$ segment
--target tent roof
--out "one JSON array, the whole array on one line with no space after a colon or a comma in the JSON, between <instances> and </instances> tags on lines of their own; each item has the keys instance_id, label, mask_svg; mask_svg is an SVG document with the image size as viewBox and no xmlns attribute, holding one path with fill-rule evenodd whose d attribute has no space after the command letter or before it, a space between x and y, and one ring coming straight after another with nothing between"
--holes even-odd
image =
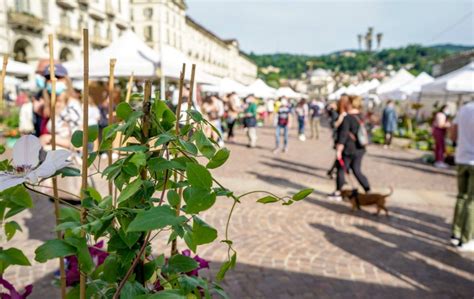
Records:
<instances>
[{"instance_id":1,"label":"tent roof","mask_svg":"<svg viewBox=\"0 0 474 299\"><path fill-rule=\"evenodd\" d=\"M474 93L474 62L472 62L467 65L459 69L438 78L437 78L431 83L425 85L421 88L422 93L430 94L459 94Z\"/></svg>"},{"instance_id":2,"label":"tent roof","mask_svg":"<svg viewBox=\"0 0 474 299\"><path fill-rule=\"evenodd\" d=\"M7 74L12 75L26 76L31 74L34 73L34 68L28 64L16 61L10 58L7 65L6 72ZM0 57L0 60L3 66L3 57Z\"/></svg>"},{"instance_id":3,"label":"tent roof","mask_svg":"<svg viewBox=\"0 0 474 299\"><path fill-rule=\"evenodd\" d=\"M276 92L276 96L280 97L283 96L290 98L300 98L302 95L294 91L292 88L288 87L280 87Z\"/></svg>"},{"instance_id":4,"label":"tent roof","mask_svg":"<svg viewBox=\"0 0 474 299\"><path fill-rule=\"evenodd\" d=\"M414 92L420 92L423 85L430 83L434 81L433 77L424 72L420 74L414 79L408 83L399 88L401 89L400 90L408 95Z\"/></svg>"},{"instance_id":5,"label":"tent roof","mask_svg":"<svg viewBox=\"0 0 474 299\"><path fill-rule=\"evenodd\" d=\"M244 85L232 79L228 78L224 78L216 85L206 85L202 86L202 90L208 92L214 92L222 94L233 92L235 92L240 95L247 95L248 93L247 86Z\"/></svg>"},{"instance_id":6,"label":"tent roof","mask_svg":"<svg viewBox=\"0 0 474 299\"><path fill-rule=\"evenodd\" d=\"M248 86L247 89L248 92L255 95L255 96L263 98L267 98L274 97L277 90L267 85L262 79L258 78L258 79Z\"/></svg>"},{"instance_id":7,"label":"tent roof","mask_svg":"<svg viewBox=\"0 0 474 299\"><path fill-rule=\"evenodd\" d=\"M99 51L91 52L89 59L89 75L91 78L108 77L109 73L109 61L113 58L117 59L114 71L115 77L129 77L133 71L135 77L152 77L157 75L157 70L160 65L160 56L137 36L134 32L128 30L121 35L118 39L113 42L107 47ZM83 61L81 59L63 63L67 69L70 77L83 77Z\"/></svg>"},{"instance_id":8,"label":"tent roof","mask_svg":"<svg viewBox=\"0 0 474 299\"><path fill-rule=\"evenodd\" d=\"M414 76L404 69L402 68L393 76L385 82L378 86L376 92L382 97L380 98L385 98L387 93L391 92L406 84L411 81L415 78Z\"/></svg>"}]
</instances>

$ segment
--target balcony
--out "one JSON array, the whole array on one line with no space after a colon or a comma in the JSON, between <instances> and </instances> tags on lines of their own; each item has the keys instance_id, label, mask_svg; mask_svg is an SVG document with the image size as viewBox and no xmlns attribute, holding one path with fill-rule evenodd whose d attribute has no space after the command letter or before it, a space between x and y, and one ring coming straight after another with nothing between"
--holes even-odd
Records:
<instances>
[{"instance_id":1,"label":"balcony","mask_svg":"<svg viewBox=\"0 0 474 299\"><path fill-rule=\"evenodd\" d=\"M98 35L93 35L91 38L91 44L95 47L99 48L103 48L107 46L111 43L111 40Z\"/></svg>"},{"instance_id":2,"label":"balcony","mask_svg":"<svg viewBox=\"0 0 474 299\"><path fill-rule=\"evenodd\" d=\"M79 3L83 5L88 6L89 4L89 0L78 0Z\"/></svg>"},{"instance_id":3,"label":"balcony","mask_svg":"<svg viewBox=\"0 0 474 299\"><path fill-rule=\"evenodd\" d=\"M80 31L69 27L58 27L56 33L56 34L58 37L60 39L68 41L78 42L81 40L82 36Z\"/></svg>"},{"instance_id":4,"label":"balcony","mask_svg":"<svg viewBox=\"0 0 474 299\"><path fill-rule=\"evenodd\" d=\"M27 30L35 32L40 32L44 29L44 24L43 20L38 17L26 12L8 11L8 23L12 28L21 29Z\"/></svg>"},{"instance_id":5,"label":"balcony","mask_svg":"<svg viewBox=\"0 0 474 299\"><path fill-rule=\"evenodd\" d=\"M64 8L68 9L72 9L77 7L77 1L71 0L56 0L57 5L58 5Z\"/></svg>"}]
</instances>

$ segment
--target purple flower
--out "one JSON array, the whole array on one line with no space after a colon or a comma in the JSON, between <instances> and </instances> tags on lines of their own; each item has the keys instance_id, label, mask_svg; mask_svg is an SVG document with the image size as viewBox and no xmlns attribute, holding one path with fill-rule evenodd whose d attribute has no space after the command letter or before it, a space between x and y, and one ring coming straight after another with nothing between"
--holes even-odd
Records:
<instances>
[{"instance_id":1,"label":"purple flower","mask_svg":"<svg viewBox=\"0 0 474 299\"><path fill-rule=\"evenodd\" d=\"M67 267L66 272L66 286L72 286L78 283L80 279L80 275L78 261L77 256L70 256L65 258ZM104 245L104 241L100 241L100 242L88 248L95 265L98 266L102 264L105 260L109 254L101 249Z\"/></svg>"},{"instance_id":2,"label":"purple flower","mask_svg":"<svg viewBox=\"0 0 474 299\"><path fill-rule=\"evenodd\" d=\"M9 291L9 295L8 293L0 293L0 298L3 299L24 299L28 297L32 292L33 286L29 285L25 287L25 291L21 294L17 291L11 283L6 280L1 276L0 277L0 283L3 287Z\"/></svg>"},{"instance_id":3,"label":"purple flower","mask_svg":"<svg viewBox=\"0 0 474 299\"><path fill-rule=\"evenodd\" d=\"M195 269L187 273L186 274L190 276L198 276L198 272L202 269L207 268L209 269L210 268L209 263L208 261L202 258L197 255L196 255L192 258L199 264L198 268ZM191 257L191 251L188 249L182 251L182 255L189 257Z\"/></svg>"}]
</instances>

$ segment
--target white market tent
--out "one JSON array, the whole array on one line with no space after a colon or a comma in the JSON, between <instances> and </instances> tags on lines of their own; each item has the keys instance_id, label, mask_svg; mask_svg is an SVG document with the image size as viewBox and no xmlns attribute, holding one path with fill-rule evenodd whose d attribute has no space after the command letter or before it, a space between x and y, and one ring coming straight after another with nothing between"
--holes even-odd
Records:
<instances>
[{"instance_id":1,"label":"white market tent","mask_svg":"<svg viewBox=\"0 0 474 299\"><path fill-rule=\"evenodd\" d=\"M223 94L234 92L242 96L245 96L249 94L246 86L232 79L228 78L224 78L216 85L203 85L201 89L205 92L212 92L216 93Z\"/></svg>"},{"instance_id":2,"label":"white market tent","mask_svg":"<svg viewBox=\"0 0 474 299\"><path fill-rule=\"evenodd\" d=\"M421 91L421 87L425 84L432 82L435 79L428 74L423 72L415 78L407 83L391 91L387 92L383 94L384 99L405 100L409 98L416 99L417 94Z\"/></svg>"},{"instance_id":3,"label":"white market tent","mask_svg":"<svg viewBox=\"0 0 474 299\"><path fill-rule=\"evenodd\" d=\"M349 95L356 95L357 93L357 89L356 85L352 84L351 84L347 87L346 92Z\"/></svg>"},{"instance_id":4,"label":"white market tent","mask_svg":"<svg viewBox=\"0 0 474 299\"><path fill-rule=\"evenodd\" d=\"M367 96L372 92L381 84L379 80L375 79L370 80L372 81L366 81L363 83L361 85L358 90L359 94L357 95L366 96Z\"/></svg>"},{"instance_id":5,"label":"white market tent","mask_svg":"<svg viewBox=\"0 0 474 299\"><path fill-rule=\"evenodd\" d=\"M34 73L34 68L28 64L16 61L10 58L7 65L6 72L8 75L19 76L27 76ZM0 57L1 64L0 65L3 65L3 57Z\"/></svg>"},{"instance_id":6,"label":"white market tent","mask_svg":"<svg viewBox=\"0 0 474 299\"><path fill-rule=\"evenodd\" d=\"M390 93L394 91L416 78L406 70L402 68L393 76L385 82L384 82L379 86L377 87L376 92L382 100L391 98L390 97Z\"/></svg>"},{"instance_id":7,"label":"white market tent","mask_svg":"<svg viewBox=\"0 0 474 299\"><path fill-rule=\"evenodd\" d=\"M147 78L157 76L157 71L160 67L160 56L137 36L133 31L126 31L116 40L107 47L101 50L90 53L89 58L89 76L92 78L103 78L109 76L109 61L113 58L117 59L114 71L115 77L129 77L133 71L135 78ZM77 78L83 76L83 63L82 59L67 62L63 64L68 71L70 77Z\"/></svg>"},{"instance_id":8,"label":"white market tent","mask_svg":"<svg viewBox=\"0 0 474 299\"><path fill-rule=\"evenodd\" d=\"M328 96L328 99L331 100L338 100L342 94L346 93L347 89L345 86L343 86Z\"/></svg>"},{"instance_id":9,"label":"white market tent","mask_svg":"<svg viewBox=\"0 0 474 299\"><path fill-rule=\"evenodd\" d=\"M276 93L276 89L273 88L269 86L261 79L257 79L256 81L251 84L247 87L247 91L249 94L253 94L257 97L266 99L269 98L275 97Z\"/></svg>"},{"instance_id":10,"label":"white market tent","mask_svg":"<svg viewBox=\"0 0 474 299\"><path fill-rule=\"evenodd\" d=\"M467 65L459 69L435 79L432 83L424 85L421 89L422 94L447 95L452 95L454 94L459 95L466 94L470 94L474 93L474 62L472 62Z\"/></svg>"},{"instance_id":11,"label":"white market tent","mask_svg":"<svg viewBox=\"0 0 474 299\"><path fill-rule=\"evenodd\" d=\"M295 92L292 88L288 87L279 87L281 88L277 89L276 94L277 97L283 97L283 96L288 98L293 99L301 98L303 96L299 93Z\"/></svg>"}]
</instances>

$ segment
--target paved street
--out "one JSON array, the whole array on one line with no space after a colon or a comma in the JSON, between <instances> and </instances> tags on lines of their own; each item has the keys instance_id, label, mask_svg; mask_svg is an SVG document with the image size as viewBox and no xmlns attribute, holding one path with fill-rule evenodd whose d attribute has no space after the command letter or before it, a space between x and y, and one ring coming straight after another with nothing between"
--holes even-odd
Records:
<instances>
[{"instance_id":1,"label":"paved street","mask_svg":"<svg viewBox=\"0 0 474 299\"><path fill-rule=\"evenodd\" d=\"M455 196L455 179L453 170L438 170L419 161L423 153L398 149L384 150L374 145L369 148L363 168L375 191L388 192L388 186L394 186L395 192L388 202L391 217L373 216L371 206L355 213L350 212L349 204L326 201L324 194L333 190L335 184L324 175L332 163L334 154L327 130L319 140L297 141L293 129L288 153L271 154L274 144L273 129L264 128L259 130L259 148L251 150L247 149L244 133L240 130L235 144L228 145L232 152L228 165L214 172L223 184L240 193L259 189L268 190L281 195L291 194L298 189L310 187L317 189L309 199L289 206L255 204L256 196L245 199L236 209L230 233L238 253L238 265L226 278L224 285L232 298L363 298L373 297L394 298L472 298L474 294L474 254L459 254L447 244ZM37 199L35 209L17 216L18 222L27 228L11 242L26 251L32 259L34 248L44 240L54 237L52 232L53 224L52 205L44 199ZM12 268L5 276L19 286L34 282L33 298L56 298L58 293L51 285L52 273L56 266L56 260L45 264L37 264L31 269ZM231 200L220 199L212 211L204 215L206 221L218 228L221 238ZM226 256L225 246L216 244L200 248L199 255L211 260L211 272L215 272ZM157 239L155 248L163 248ZM167 239L164 234L160 240Z\"/></svg>"}]
</instances>

